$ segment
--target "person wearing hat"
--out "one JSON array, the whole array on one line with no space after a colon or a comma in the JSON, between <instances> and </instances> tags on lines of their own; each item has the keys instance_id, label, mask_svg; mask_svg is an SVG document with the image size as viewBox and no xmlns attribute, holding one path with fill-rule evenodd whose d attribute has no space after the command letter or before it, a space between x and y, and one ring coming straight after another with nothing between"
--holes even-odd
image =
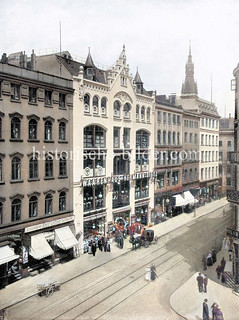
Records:
<instances>
[{"instance_id":1,"label":"person wearing hat","mask_svg":"<svg viewBox=\"0 0 239 320\"><path fill-rule=\"evenodd\" d=\"M206 299L204 299L203 306L203 320L209 320L209 312L208 303L207 305L208 300Z\"/></svg>"},{"instance_id":2,"label":"person wearing hat","mask_svg":"<svg viewBox=\"0 0 239 320\"><path fill-rule=\"evenodd\" d=\"M215 318L213 319L218 320L224 320L223 314L220 307L219 306L218 304L216 310L214 317L215 315Z\"/></svg>"},{"instance_id":3,"label":"person wearing hat","mask_svg":"<svg viewBox=\"0 0 239 320\"><path fill-rule=\"evenodd\" d=\"M215 316L217 310L218 304L215 302L214 302L211 307L212 311L212 320L215 320L216 319Z\"/></svg>"}]
</instances>

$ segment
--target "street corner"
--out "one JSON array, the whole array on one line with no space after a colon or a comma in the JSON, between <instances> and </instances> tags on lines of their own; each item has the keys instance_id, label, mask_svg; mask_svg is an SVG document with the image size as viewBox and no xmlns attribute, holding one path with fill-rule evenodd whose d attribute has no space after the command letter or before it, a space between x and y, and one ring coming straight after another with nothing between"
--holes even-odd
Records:
<instances>
[{"instance_id":1,"label":"street corner","mask_svg":"<svg viewBox=\"0 0 239 320\"><path fill-rule=\"evenodd\" d=\"M210 318L212 316L211 311L211 305L215 302L219 305L223 313L225 319L238 320L238 297L233 293L231 288L225 287L209 279L207 289L207 293L203 292L200 293L198 289L197 280L198 273L196 273L191 277L180 287L171 295L170 300L170 305L173 310L178 314L184 318L188 320L198 320L202 319L203 307L203 303L204 299L208 299L208 305L210 314Z\"/></svg>"}]
</instances>

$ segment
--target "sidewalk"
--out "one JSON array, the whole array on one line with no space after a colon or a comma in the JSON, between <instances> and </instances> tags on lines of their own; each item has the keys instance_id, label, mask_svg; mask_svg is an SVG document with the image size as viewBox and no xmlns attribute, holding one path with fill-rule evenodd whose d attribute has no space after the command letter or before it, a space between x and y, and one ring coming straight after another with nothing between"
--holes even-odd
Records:
<instances>
[{"instance_id":1,"label":"sidewalk","mask_svg":"<svg viewBox=\"0 0 239 320\"><path fill-rule=\"evenodd\" d=\"M123 249L118 249L114 241L111 245L111 252L100 252L97 249L96 258L88 254L81 255L80 257L63 264L58 264L51 269L39 274L25 278L5 287L4 289L0 290L0 309L5 308L24 300L36 294L37 294L37 283L46 283L52 281L58 281L62 283L66 282L80 275L90 271L124 254L127 254L132 249L132 245L127 239ZM210 203L205 206L201 207L196 210L196 218L193 212L189 214L184 213L157 225L151 228L155 231L155 235L160 236L160 237L169 233L198 218L227 205L230 206L225 198L217 200Z\"/></svg>"},{"instance_id":2,"label":"sidewalk","mask_svg":"<svg viewBox=\"0 0 239 320\"><path fill-rule=\"evenodd\" d=\"M239 296L226 284L222 284L217 278L215 269L220 262L223 256L228 262L228 254L227 250L223 250L218 253L217 257L217 261L212 267L208 267L206 271L198 270L207 275L209 279L207 289L207 293L199 293L196 279L199 273L196 273L185 283L177 290L174 292L170 298L170 304L173 310L178 314L188 320L198 320L202 319L202 306L204 299L208 298L208 304L210 311L210 317L212 316L210 307L214 302L218 303L223 313L225 320L239 320L238 311Z\"/></svg>"}]
</instances>

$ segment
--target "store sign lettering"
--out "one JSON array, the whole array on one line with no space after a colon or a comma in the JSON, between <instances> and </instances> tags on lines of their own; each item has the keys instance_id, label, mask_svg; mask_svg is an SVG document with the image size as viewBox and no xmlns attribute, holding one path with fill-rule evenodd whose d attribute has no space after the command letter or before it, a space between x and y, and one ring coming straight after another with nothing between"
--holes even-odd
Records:
<instances>
[{"instance_id":1,"label":"store sign lettering","mask_svg":"<svg viewBox=\"0 0 239 320\"><path fill-rule=\"evenodd\" d=\"M72 217L68 217L56 220L50 221L51 222L46 222L41 224L35 225L25 228L25 233L31 232L43 229L60 224L67 223L65 222L73 221L74 219L73 215Z\"/></svg>"}]
</instances>

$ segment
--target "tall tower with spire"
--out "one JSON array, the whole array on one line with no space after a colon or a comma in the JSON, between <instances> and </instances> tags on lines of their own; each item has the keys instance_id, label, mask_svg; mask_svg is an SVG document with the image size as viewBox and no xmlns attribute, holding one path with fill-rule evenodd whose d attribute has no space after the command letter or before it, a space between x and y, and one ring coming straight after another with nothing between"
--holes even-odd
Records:
<instances>
[{"instance_id":1,"label":"tall tower with spire","mask_svg":"<svg viewBox=\"0 0 239 320\"><path fill-rule=\"evenodd\" d=\"M197 84L194 79L194 63L192 62L191 45L190 43L189 47L189 51L188 60L186 64L185 71L186 77L185 75L185 80L182 86L181 95L184 96L197 96L198 94Z\"/></svg>"},{"instance_id":2,"label":"tall tower with spire","mask_svg":"<svg viewBox=\"0 0 239 320\"><path fill-rule=\"evenodd\" d=\"M136 84L136 92L142 94L143 94L143 83L139 74L138 69L137 67L137 71L134 79L134 83Z\"/></svg>"},{"instance_id":3,"label":"tall tower with spire","mask_svg":"<svg viewBox=\"0 0 239 320\"><path fill-rule=\"evenodd\" d=\"M89 49L88 55L86 61L84 65L85 75L88 79L95 81L95 72L96 74L95 70L96 68L93 61L90 51L90 46Z\"/></svg>"}]
</instances>

